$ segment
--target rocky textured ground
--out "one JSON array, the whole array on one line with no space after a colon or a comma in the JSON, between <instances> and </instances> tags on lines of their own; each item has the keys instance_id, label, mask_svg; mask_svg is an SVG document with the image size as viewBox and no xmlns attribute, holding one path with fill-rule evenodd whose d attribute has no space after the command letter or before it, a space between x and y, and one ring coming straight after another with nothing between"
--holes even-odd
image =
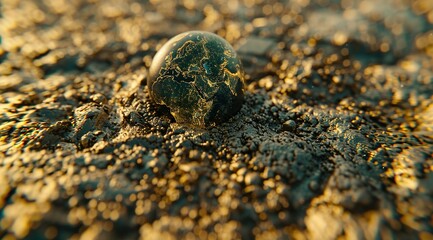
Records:
<instances>
[{"instance_id":1,"label":"rocky textured ground","mask_svg":"<svg viewBox=\"0 0 433 240\"><path fill-rule=\"evenodd\" d=\"M198 2L186 0L177 2L153 0L148 1L56 0L2 0L0 7L0 238L57 239L179 239L278 239L381 239L432 239L433 235L433 5L429 0L359 0L232 1ZM226 123L207 129L197 129L177 124L167 111L156 106L150 101L146 86L147 71L155 53L170 37L187 30L206 30L222 36L234 46L242 60L246 74L246 100L240 112Z\"/></svg>"}]
</instances>

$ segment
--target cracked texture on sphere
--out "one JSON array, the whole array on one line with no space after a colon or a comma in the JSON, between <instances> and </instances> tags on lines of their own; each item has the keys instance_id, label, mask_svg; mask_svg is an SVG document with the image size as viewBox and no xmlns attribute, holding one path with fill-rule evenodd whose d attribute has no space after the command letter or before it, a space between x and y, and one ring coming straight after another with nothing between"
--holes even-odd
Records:
<instances>
[{"instance_id":1,"label":"cracked texture on sphere","mask_svg":"<svg viewBox=\"0 0 433 240\"><path fill-rule=\"evenodd\" d=\"M193 31L180 34L169 40L156 54L151 65L148 81L148 86L151 98L158 104L167 106L178 123L186 123L201 127L205 127L226 121L238 112L241 107L244 95L243 82L243 72L241 64L234 50L226 40L212 33L197 31Z\"/></svg>"}]
</instances>

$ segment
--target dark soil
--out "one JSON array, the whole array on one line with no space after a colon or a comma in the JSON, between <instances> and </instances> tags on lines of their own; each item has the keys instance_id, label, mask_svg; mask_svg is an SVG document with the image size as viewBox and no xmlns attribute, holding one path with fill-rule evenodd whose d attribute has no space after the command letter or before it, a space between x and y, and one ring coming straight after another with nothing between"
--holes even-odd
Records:
<instances>
[{"instance_id":1,"label":"dark soil","mask_svg":"<svg viewBox=\"0 0 433 240\"><path fill-rule=\"evenodd\" d=\"M0 8L0 238L56 239L240 239L392 239L433 239L433 6L430 0L363 0L231 1L199 2L191 1L75 0L3 1ZM216 33L231 43L240 56L246 72L245 101L239 113L223 124L204 129L178 124L166 109L155 105L150 99L146 85L148 69L157 50L172 36L189 30L203 30Z\"/></svg>"}]
</instances>

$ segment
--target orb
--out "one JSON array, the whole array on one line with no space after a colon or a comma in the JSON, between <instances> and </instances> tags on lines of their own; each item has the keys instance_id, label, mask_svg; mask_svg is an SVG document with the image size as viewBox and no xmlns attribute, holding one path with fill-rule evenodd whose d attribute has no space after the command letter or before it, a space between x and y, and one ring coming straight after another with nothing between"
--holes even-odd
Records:
<instances>
[{"instance_id":1,"label":"orb","mask_svg":"<svg viewBox=\"0 0 433 240\"><path fill-rule=\"evenodd\" d=\"M241 62L231 45L224 39L213 33L201 31L191 31L177 35L164 44L156 54L150 67L147 82L150 96L156 104L168 107L176 122L201 127L213 126L226 121L240 110L244 97L244 74Z\"/></svg>"}]
</instances>

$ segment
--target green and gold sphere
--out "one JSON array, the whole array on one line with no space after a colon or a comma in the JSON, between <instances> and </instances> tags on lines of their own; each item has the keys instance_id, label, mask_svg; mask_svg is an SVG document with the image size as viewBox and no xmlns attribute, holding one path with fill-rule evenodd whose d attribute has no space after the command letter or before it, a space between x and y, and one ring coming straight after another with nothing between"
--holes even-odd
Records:
<instances>
[{"instance_id":1,"label":"green and gold sphere","mask_svg":"<svg viewBox=\"0 0 433 240\"><path fill-rule=\"evenodd\" d=\"M202 127L211 126L226 121L240 110L244 96L244 77L241 63L235 51L227 41L213 33L200 31L192 31L179 34L168 41L156 54L150 67L147 84L151 98L158 104L167 106L177 122Z\"/></svg>"}]
</instances>

